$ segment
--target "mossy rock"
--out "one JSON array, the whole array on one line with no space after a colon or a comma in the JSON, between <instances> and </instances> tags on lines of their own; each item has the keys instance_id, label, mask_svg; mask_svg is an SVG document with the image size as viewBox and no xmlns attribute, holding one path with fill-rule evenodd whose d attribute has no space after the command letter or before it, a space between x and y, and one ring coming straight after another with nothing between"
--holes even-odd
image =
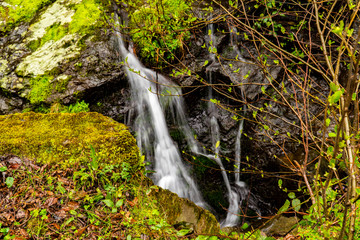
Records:
<instances>
[{"instance_id":1,"label":"mossy rock","mask_svg":"<svg viewBox=\"0 0 360 240\"><path fill-rule=\"evenodd\" d=\"M167 190L160 188L156 191L152 191L152 195L157 201L161 203L161 212L165 213L165 218L170 224L174 225L184 223L189 223L194 225L194 229L197 234L217 234L220 230L220 226L214 215L207 210L197 206L196 204L187 199L178 197L178 195Z\"/></svg>"},{"instance_id":2,"label":"mossy rock","mask_svg":"<svg viewBox=\"0 0 360 240\"><path fill-rule=\"evenodd\" d=\"M75 114L63 113L41 114L29 112L29 113L6 115L0 116L0 130L2 137L0 140L0 155L11 154L37 159L39 162L51 164L57 163L67 167L76 164L88 162L92 146L95 150L98 161L102 163L109 163L114 164L123 162L127 162L134 166L139 163L139 151L134 138L130 133L125 125L119 123L109 118L97 113L77 113Z\"/></svg>"}]
</instances>

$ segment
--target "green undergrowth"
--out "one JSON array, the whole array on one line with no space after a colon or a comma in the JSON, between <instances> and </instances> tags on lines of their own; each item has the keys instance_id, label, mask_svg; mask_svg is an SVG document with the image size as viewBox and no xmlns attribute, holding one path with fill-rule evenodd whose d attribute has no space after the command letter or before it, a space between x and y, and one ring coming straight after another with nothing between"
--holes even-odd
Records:
<instances>
[{"instance_id":1,"label":"green undergrowth","mask_svg":"<svg viewBox=\"0 0 360 240\"><path fill-rule=\"evenodd\" d=\"M178 52L183 49L185 43L190 37L190 33L189 29L197 19L192 14L191 9L192 1L176 0L155 0L147 1L147 4L143 4L143 0L119 0L117 1L125 3L128 8L130 19L129 25L130 29L130 34L135 44L138 48L141 57L151 63L163 64L164 60L169 61L173 61Z\"/></svg>"},{"instance_id":2,"label":"green undergrowth","mask_svg":"<svg viewBox=\"0 0 360 240\"><path fill-rule=\"evenodd\" d=\"M26 239L50 239L59 238L84 239L96 237L96 239L138 239L142 236L147 236L153 239L173 236L177 236L177 231L164 220L158 209L157 202L147 195L148 181L143 174L143 166L136 168L125 162L118 164L101 164L93 148L89 151L88 162L71 168L63 169L60 164L50 165L45 165L11 155L1 157L1 166L0 171L6 174L11 181L4 182L0 180L0 195L9 196L9 198L3 198L0 208L2 214L7 214L15 209L18 213L16 218L0 219L0 237L7 239L17 238ZM131 179L141 179L135 182Z\"/></svg>"},{"instance_id":3,"label":"green undergrowth","mask_svg":"<svg viewBox=\"0 0 360 240\"><path fill-rule=\"evenodd\" d=\"M135 140L127 129L127 127L97 113L79 113L75 114L67 113L38 114L30 112L28 113L0 116L0 131L2 134L0 141L0 155L7 154L13 154L35 158L44 163L58 163L64 167L72 166L87 161L89 146L93 146L96 151L96 155L101 163L119 163L126 162L132 165L138 165L138 150Z\"/></svg>"},{"instance_id":4,"label":"green undergrowth","mask_svg":"<svg viewBox=\"0 0 360 240\"><path fill-rule=\"evenodd\" d=\"M8 178L0 178L0 211L3 216L13 215L15 210L16 218L0 218L0 238L9 239L128 239L156 239L211 240L256 239L269 240L274 238L261 238L260 232L243 234L232 233L228 235L221 231L215 235L197 235L193 229L185 224L176 226L170 225L165 219L170 217L162 211L162 205L152 192L157 192L161 189L151 184L144 174L144 166L142 158L140 166L135 168L125 162L118 164L101 164L94 149L90 147L88 154L88 162L65 169L60 164L43 164L25 157L21 158L14 155L0 155L0 172ZM179 203L175 199L174 206Z\"/></svg>"},{"instance_id":5,"label":"green undergrowth","mask_svg":"<svg viewBox=\"0 0 360 240\"><path fill-rule=\"evenodd\" d=\"M79 113L75 114L63 113L42 114L30 112L29 113L6 115L0 116L0 131L2 135L0 142L0 179L0 211L3 216L12 216L16 214L16 218L0 218L0 238L9 239L17 238L22 239L87 239L91 238L102 239L192 239L202 240L235 239L246 236L250 239L260 239L258 233L245 235L233 233L229 235L219 231L214 222L215 218L208 212L196 207L194 203L180 198L175 194L153 185L145 175L144 157L140 155L135 141L125 126L97 113ZM196 228L190 225L180 224L173 225L179 214L183 214L183 221L199 218ZM205 235L198 235L199 226L213 234Z\"/></svg>"}]
</instances>

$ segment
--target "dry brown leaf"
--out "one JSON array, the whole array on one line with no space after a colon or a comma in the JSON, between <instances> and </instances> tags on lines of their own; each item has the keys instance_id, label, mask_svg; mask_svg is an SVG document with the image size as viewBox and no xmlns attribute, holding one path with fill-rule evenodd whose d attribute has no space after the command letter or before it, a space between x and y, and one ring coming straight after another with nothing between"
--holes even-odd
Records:
<instances>
[{"instance_id":1,"label":"dry brown leaf","mask_svg":"<svg viewBox=\"0 0 360 240\"><path fill-rule=\"evenodd\" d=\"M87 228L88 227L84 227L80 229L75 233L76 238L77 237L78 237L82 235L83 233Z\"/></svg>"},{"instance_id":2,"label":"dry brown leaf","mask_svg":"<svg viewBox=\"0 0 360 240\"><path fill-rule=\"evenodd\" d=\"M68 201L67 206L63 207L62 210L66 211L75 210L80 207L79 203L72 201L70 202L69 203Z\"/></svg>"},{"instance_id":3,"label":"dry brown leaf","mask_svg":"<svg viewBox=\"0 0 360 240\"><path fill-rule=\"evenodd\" d=\"M138 202L138 198L136 196L133 201L127 201L127 202L131 207L135 206Z\"/></svg>"},{"instance_id":4,"label":"dry brown leaf","mask_svg":"<svg viewBox=\"0 0 360 240\"><path fill-rule=\"evenodd\" d=\"M45 206L49 207L57 203L58 202L58 198L54 197L51 197L47 199L44 204Z\"/></svg>"}]
</instances>

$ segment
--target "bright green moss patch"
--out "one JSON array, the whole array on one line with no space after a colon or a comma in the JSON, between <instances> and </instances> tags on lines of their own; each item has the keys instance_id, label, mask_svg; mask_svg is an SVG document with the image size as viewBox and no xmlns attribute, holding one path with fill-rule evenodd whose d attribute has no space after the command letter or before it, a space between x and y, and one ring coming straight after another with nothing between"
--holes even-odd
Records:
<instances>
[{"instance_id":1,"label":"bright green moss patch","mask_svg":"<svg viewBox=\"0 0 360 240\"><path fill-rule=\"evenodd\" d=\"M2 135L0 142L0 155L13 154L34 158L44 163L59 163L65 167L80 163L89 161L90 146L94 147L99 162L104 163L114 163L128 162L132 166L138 164L138 159L139 153L135 140L129 132L126 126L115 121L100 114L96 113L60 114L55 113L51 114L38 114L30 112L30 113L17 114L0 116L0 131Z\"/></svg>"},{"instance_id":2,"label":"bright green moss patch","mask_svg":"<svg viewBox=\"0 0 360 240\"><path fill-rule=\"evenodd\" d=\"M6 23L6 27L2 29L0 27L0 33L1 31L5 32L13 28L21 22L28 22L33 18L35 14L39 12L41 8L55 1L53 0L6 0L5 2L7 6L0 6L0 18L5 19Z\"/></svg>"},{"instance_id":3,"label":"bright green moss patch","mask_svg":"<svg viewBox=\"0 0 360 240\"><path fill-rule=\"evenodd\" d=\"M32 104L38 104L41 102L45 101L47 97L51 94L52 89L51 84L51 80L54 78L46 75L44 76L39 76L30 80L31 90L29 95L28 96L29 99Z\"/></svg>"},{"instance_id":4,"label":"bright green moss patch","mask_svg":"<svg viewBox=\"0 0 360 240\"><path fill-rule=\"evenodd\" d=\"M87 33L89 31L93 30L97 27L102 27L103 23L104 22L100 21L102 14L101 6L101 2L96 0L83 0L82 3L74 6L75 11L76 11L72 19L74 20L70 23L69 29L71 33L83 32Z\"/></svg>"}]
</instances>

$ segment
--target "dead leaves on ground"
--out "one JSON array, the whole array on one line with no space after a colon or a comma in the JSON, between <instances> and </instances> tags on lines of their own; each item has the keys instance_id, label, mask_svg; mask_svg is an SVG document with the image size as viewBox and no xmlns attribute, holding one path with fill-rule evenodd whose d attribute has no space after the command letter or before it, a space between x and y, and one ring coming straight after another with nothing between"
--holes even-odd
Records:
<instances>
[{"instance_id":1,"label":"dead leaves on ground","mask_svg":"<svg viewBox=\"0 0 360 240\"><path fill-rule=\"evenodd\" d=\"M100 236L108 235L107 239L118 239L125 238L126 234L126 230L119 224L122 219L130 216L127 206L131 207L137 204L137 199L126 199L125 204L121 207L120 212L113 213L99 200L93 201L94 197L103 194L100 198L106 195L106 191L96 186L85 191L77 189L74 185L73 176L74 169L62 170L56 166L40 165L26 158L20 158L16 156L10 155L0 157L0 166L7 170L0 172L0 238L4 238L6 235L15 237L11 239L41 239L48 238L52 239L57 238L72 239L81 237L83 239L96 239ZM14 177L14 184L9 188L5 182L7 177Z\"/></svg>"}]
</instances>

